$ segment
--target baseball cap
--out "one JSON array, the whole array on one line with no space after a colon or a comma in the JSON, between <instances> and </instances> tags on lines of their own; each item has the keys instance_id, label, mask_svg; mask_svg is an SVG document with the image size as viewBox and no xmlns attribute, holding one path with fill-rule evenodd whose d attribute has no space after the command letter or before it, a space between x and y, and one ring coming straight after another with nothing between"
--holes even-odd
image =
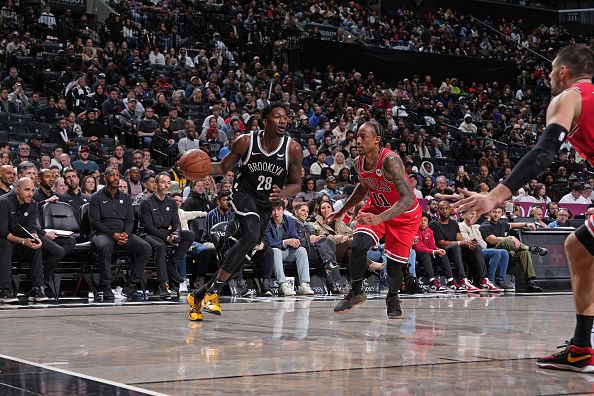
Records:
<instances>
[{"instance_id":1,"label":"baseball cap","mask_svg":"<svg viewBox=\"0 0 594 396\"><path fill-rule=\"evenodd\" d=\"M576 175L575 175L571 175L568 180L570 181L572 180L576 180L577 182L578 178Z\"/></svg>"},{"instance_id":2,"label":"baseball cap","mask_svg":"<svg viewBox=\"0 0 594 396\"><path fill-rule=\"evenodd\" d=\"M82 152L89 152L89 146L83 145L82 144L79 148L79 153Z\"/></svg>"},{"instance_id":3,"label":"baseball cap","mask_svg":"<svg viewBox=\"0 0 594 396\"><path fill-rule=\"evenodd\" d=\"M593 187L589 184L584 184L583 187L583 189L592 189Z\"/></svg>"},{"instance_id":4,"label":"baseball cap","mask_svg":"<svg viewBox=\"0 0 594 396\"><path fill-rule=\"evenodd\" d=\"M585 186L582 184L575 184L572 188L572 190L578 191L582 191L583 190Z\"/></svg>"},{"instance_id":5,"label":"baseball cap","mask_svg":"<svg viewBox=\"0 0 594 396\"><path fill-rule=\"evenodd\" d=\"M106 78L106 75L103 73L99 73L98 76L100 78Z\"/></svg>"},{"instance_id":6,"label":"baseball cap","mask_svg":"<svg viewBox=\"0 0 594 396\"><path fill-rule=\"evenodd\" d=\"M336 178L333 176L328 176L330 177L327 177L325 181L327 182L325 183L332 182L336 181Z\"/></svg>"}]
</instances>

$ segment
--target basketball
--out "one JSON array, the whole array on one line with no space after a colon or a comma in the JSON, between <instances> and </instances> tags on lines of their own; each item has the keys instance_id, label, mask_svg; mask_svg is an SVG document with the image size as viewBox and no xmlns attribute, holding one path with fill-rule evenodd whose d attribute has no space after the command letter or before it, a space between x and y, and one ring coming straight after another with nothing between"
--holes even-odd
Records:
<instances>
[{"instance_id":1,"label":"basketball","mask_svg":"<svg viewBox=\"0 0 594 396\"><path fill-rule=\"evenodd\" d=\"M199 149L191 149L182 155L179 162L179 167L184 176L189 180L195 181L203 179L210 174L212 166L211 165L211 159L207 153Z\"/></svg>"}]
</instances>

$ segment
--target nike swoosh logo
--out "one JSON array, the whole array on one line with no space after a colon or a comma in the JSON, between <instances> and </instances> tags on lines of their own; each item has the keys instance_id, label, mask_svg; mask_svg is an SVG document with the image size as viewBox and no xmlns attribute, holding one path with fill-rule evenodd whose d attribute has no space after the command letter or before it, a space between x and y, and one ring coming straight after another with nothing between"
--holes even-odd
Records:
<instances>
[{"instance_id":1,"label":"nike swoosh logo","mask_svg":"<svg viewBox=\"0 0 594 396\"><path fill-rule=\"evenodd\" d=\"M102 201L103 204L107 203L107 201Z\"/></svg>"},{"instance_id":2,"label":"nike swoosh logo","mask_svg":"<svg viewBox=\"0 0 594 396\"><path fill-rule=\"evenodd\" d=\"M151 209L154 211L155 211L158 209L156 208Z\"/></svg>"},{"instance_id":3,"label":"nike swoosh logo","mask_svg":"<svg viewBox=\"0 0 594 396\"><path fill-rule=\"evenodd\" d=\"M586 355L574 358L571 353L569 353L567 359L569 363L574 363L588 359L592 357L591 355Z\"/></svg>"}]
</instances>

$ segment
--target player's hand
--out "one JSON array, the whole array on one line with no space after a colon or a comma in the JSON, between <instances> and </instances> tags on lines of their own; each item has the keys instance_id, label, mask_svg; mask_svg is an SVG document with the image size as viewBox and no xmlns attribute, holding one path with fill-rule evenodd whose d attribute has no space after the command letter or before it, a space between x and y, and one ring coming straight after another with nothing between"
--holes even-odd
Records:
<instances>
[{"instance_id":1,"label":"player's hand","mask_svg":"<svg viewBox=\"0 0 594 396\"><path fill-rule=\"evenodd\" d=\"M44 201L47 203L55 203L59 201L59 198L55 195L54 195Z\"/></svg>"},{"instance_id":2,"label":"player's hand","mask_svg":"<svg viewBox=\"0 0 594 396\"><path fill-rule=\"evenodd\" d=\"M277 185L273 185L272 188L272 190L269 195L269 201L271 202L275 202L283 199L281 192L282 191Z\"/></svg>"},{"instance_id":3,"label":"player's hand","mask_svg":"<svg viewBox=\"0 0 594 396\"><path fill-rule=\"evenodd\" d=\"M467 197L457 202L452 205L452 209L457 212L472 212L477 214L481 214L486 213L493 209L497 204L496 200L489 194L481 194L474 192L467 191L461 190L462 195Z\"/></svg>"},{"instance_id":4,"label":"player's hand","mask_svg":"<svg viewBox=\"0 0 594 396\"><path fill-rule=\"evenodd\" d=\"M441 257L446 255L446 251L443 249L438 249L436 252L437 255Z\"/></svg>"},{"instance_id":5,"label":"player's hand","mask_svg":"<svg viewBox=\"0 0 594 396\"><path fill-rule=\"evenodd\" d=\"M379 215L371 214L373 213L360 212L357 217L357 223L360 224L372 225L372 226L381 224L382 220L380 216Z\"/></svg>"},{"instance_id":6,"label":"player's hand","mask_svg":"<svg viewBox=\"0 0 594 396\"><path fill-rule=\"evenodd\" d=\"M256 251L260 251L260 250L264 249L264 244L262 241L260 244L256 245L255 249Z\"/></svg>"},{"instance_id":7,"label":"player's hand","mask_svg":"<svg viewBox=\"0 0 594 396\"><path fill-rule=\"evenodd\" d=\"M532 223L528 223L526 224L526 228L528 228L528 229L533 231L536 230L536 224Z\"/></svg>"}]
</instances>

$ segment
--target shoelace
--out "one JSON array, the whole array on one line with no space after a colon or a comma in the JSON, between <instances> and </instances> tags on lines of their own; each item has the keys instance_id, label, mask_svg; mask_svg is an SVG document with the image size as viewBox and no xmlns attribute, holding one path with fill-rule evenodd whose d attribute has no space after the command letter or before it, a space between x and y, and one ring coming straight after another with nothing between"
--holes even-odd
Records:
<instances>
[{"instance_id":1,"label":"shoelace","mask_svg":"<svg viewBox=\"0 0 594 396\"><path fill-rule=\"evenodd\" d=\"M567 339L566 341L565 339L564 344L560 345L557 346L557 349L564 349L551 355L553 356L551 357L556 357L554 358L561 357L566 357L568 353L568 350L570 343Z\"/></svg>"}]
</instances>

